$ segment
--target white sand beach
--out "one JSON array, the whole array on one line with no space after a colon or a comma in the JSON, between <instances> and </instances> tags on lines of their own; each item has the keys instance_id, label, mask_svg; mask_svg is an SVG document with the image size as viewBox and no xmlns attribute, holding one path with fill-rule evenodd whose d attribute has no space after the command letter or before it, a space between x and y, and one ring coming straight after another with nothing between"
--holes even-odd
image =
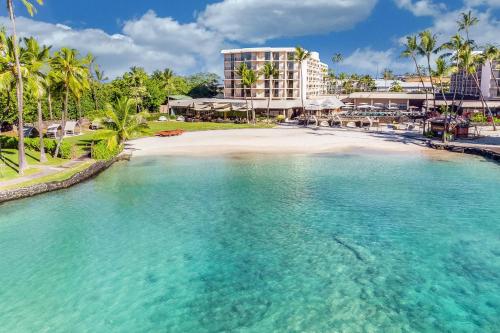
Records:
<instances>
[{"instance_id":1,"label":"white sand beach","mask_svg":"<svg viewBox=\"0 0 500 333\"><path fill-rule=\"evenodd\" d=\"M381 132L368 132L326 128L274 128L272 129L252 129L220 130L193 132L187 132L180 136L167 138L151 137L134 140L129 142L128 146L133 152L133 156L172 155L208 155L241 154L249 153L254 154L302 154L348 152L365 150L374 151L402 153L417 153L431 150L422 145L420 141L393 134Z\"/></svg>"}]
</instances>

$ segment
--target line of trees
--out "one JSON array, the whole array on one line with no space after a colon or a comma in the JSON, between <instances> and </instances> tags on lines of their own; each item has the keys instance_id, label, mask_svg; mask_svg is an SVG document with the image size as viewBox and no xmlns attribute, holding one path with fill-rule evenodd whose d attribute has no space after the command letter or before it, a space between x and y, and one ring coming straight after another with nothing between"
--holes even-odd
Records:
<instances>
[{"instance_id":1,"label":"line of trees","mask_svg":"<svg viewBox=\"0 0 500 333\"><path fill-rule=\"evenodd\" d=\"M416 35L408 36L405 48L401 55L407 58L411 58L414 62L417 74L423 85L423 79L424 75L418 63L419 57L423 57L427 65L427 74L431 83L431 87L433 95L437 93L435 85L439 84L441 93L446 104L442 110L445 121L444 126L447 127L448 115L452 111L457 98L457 90L453 91L452 102L449 104L445 94L445 89L443 83L443 77L452 74L460 75L462 86L467 78L472 78L479 93L479 97L483 104L484 114L486 111L493 121L493 129L496 130L495 122L491 111L481 89L478 75L478 71L485 63L489 63L491 70L491 74L498 89L498 82L494 72L494 62L500 60L500 53L497 47L493 45L488 45L480 47L469 37L470 29L479 22L478 18L474 17L471 11L461 14L457 24L457 33L450 38L450 40L441 45L438 45L436 35L429 30L424 31ZM434 54L438 56L433 65L430 56ZM463 94L465 87L463 86L458 90L462 91L461 102L463 101ZM444 130L443 137L444 142L447 134ZM426 91L426 105L428 105L428 97ZM462 103L460 103L457 111L460 111ZM434 98L434 110L436 110L436 103Z\"/></svg>"},{"instance_id":2,"label":"line of trees","mask_svg":"<svg viewBox=\"0 0 500 333\"><path fill-rule=\"evenodd\" d=\"M6 0L11 24L10 30L12 34L8 35L5 29L0 30L0 127L5 123L17 124L19 158L18 163L19 174L23 175L27 165L24 148L24 134L23 130L25 122L37 123L37 127L41 130L43 119L60 120L63 129L68 119L106 117L109 103L113 104L125 97L133 101L137 112L145 111L158 112L162 104L169 101L169 96L182 94L194 97L212 97L216 95L219 77L212 73L200 73L185 77L176 75L169 69L148 74L143 68L134 67L121 76L109 81L97 63L93 54L81 55L76 49L66 48L53 51L51 46L40 45L34 37L19 39L16 33L16 24L13 0ZM21 0L22 4L30 15L36 14L36 4L43 5L43 0ZM45 162L46 158L42 134L40 130L40 161ZM60 138L53 156L58 156L62 138Z\"/></svg>"}]
</instances>

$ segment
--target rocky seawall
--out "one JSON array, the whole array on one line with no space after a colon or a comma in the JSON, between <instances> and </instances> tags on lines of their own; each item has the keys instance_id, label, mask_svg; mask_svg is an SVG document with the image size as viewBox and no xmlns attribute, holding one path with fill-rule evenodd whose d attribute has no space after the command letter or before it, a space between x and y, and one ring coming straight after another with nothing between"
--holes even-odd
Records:
<instances>
[{"instance_id":1,"label":"rocky seawall","mask_svg":"<svg viewBox=\"0 0 500 333\"><path fill-rule=\"evenodd\" d=\"M97 175L108 168L114 163L121 160L128 160L131 156L128 154L120 154L120 155L110 160L104 161L98 161L92 164L87 168L62 181L54 181L32 185L9 190L0 191L0 203L30 197L44 193L68 188L91 178Z\"/></svg>"}]
</instances>

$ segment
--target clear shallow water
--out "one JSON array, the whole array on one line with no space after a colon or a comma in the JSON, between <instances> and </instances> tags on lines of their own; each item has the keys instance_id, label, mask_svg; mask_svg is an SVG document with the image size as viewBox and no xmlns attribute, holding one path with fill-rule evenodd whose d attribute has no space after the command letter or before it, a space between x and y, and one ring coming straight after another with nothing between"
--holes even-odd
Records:
<instances>
[{"instance_id":1,"label":"clear shallow water","mask_svg":"<svg viewBox=\"0 0 500 333\"><path fill-rule=\"evenodd\" d=\"M499 332L500 325L500 167L473 157L449 162L431 161L420 157L343 155L263 158L226 158L214 159L178 158L140 159L117 165L95 179L72 189L0 206L0 332L11 332Z\"/></svg>"}]
</instances>

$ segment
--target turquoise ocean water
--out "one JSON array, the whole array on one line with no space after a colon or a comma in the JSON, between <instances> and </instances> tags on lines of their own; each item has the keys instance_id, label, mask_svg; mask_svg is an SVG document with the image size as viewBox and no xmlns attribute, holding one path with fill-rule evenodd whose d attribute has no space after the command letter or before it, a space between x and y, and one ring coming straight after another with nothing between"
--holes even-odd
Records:
<instances>
[{"instance_id":1,"label":"turquoise ocean water","mask_svg":"<svg viewBox=\"0 0 500 333\"><path fill-rule=\"evenodd\" d=\"M365 154L365 155L199 158L142 158L116 165L95 179L70 189L0 206L0 332L487 332L500 332L500 166L477 158L462 157L449 161L437 161L419 157Z\"/></svg>"}]
</instances>

